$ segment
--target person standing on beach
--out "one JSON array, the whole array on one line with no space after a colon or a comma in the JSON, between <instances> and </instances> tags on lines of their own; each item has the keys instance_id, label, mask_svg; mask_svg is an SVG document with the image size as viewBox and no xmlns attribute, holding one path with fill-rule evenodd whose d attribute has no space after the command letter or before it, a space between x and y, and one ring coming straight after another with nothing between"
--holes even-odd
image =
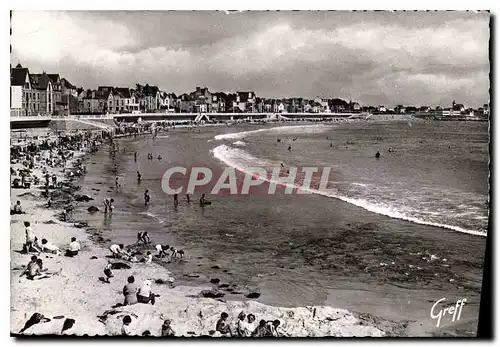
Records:
<instances>
[{"instance_id":1,"label":"person standing on beach","mask_svg":"<svg viewBox=\"0 0 500 347\"><path fill-rule=\"evenodd\" d=\"M136 284L135 283L135 277L133 276L129 276L127 280L128 283L124 286L123 290L123 294L125 298L124 301L124 305L132 305L137 303L137 294L138 288Z\"/></svg>"},{"instance_id":2,"label":"person standing on beach","mask_svg":"<svg viewBox=\"0 0 500 347\"><path fill-rule=\"evenodd\" d=\"M23 250L24 251L27 253L31 252L33 248L33 244L35 241L35 235L33 230L30 224L30 222L26 221L24 223L25 228L26 240Z\"/></svg>"},{"instance_id":3,"label":"person standing on beach","mask_svg":"<svg viewBox=\"0 0 500 347\"><path fill-rule=\"evenodd\" d=\"M149 190L146 189L144 194L144 198L145 206L148 206L150 201Z\"/></svg>"},{"instance_id":4,"label":"person standing on beach","mask_svg":"<svg viewBox=\"0 0 500 347\"><path fill-rule=\"evenodd\" d=\"M137 171L137 180L139 184L141 181L141 175L139 171Z\"/></svg>"},{"instance_id":5,"label":"person standing on beach","mask_svg":"<svg viewBox=\"0 0 500 347\"><path fill-rule=\"evenodd\" d=\"M178 198L178 194L174 194L173 199L174 197L174 207L177 207L179 203Z\"/></svg>"},{"instance_id":6,"label":"person standing on beach","mask_svg":"<svg viewBox=\"0 0 500 347\"><path fill-rule=\"evenodd\" d=\"M134 161L137 161L137 152L134 152Z\"/></svg>"}]
</instances>

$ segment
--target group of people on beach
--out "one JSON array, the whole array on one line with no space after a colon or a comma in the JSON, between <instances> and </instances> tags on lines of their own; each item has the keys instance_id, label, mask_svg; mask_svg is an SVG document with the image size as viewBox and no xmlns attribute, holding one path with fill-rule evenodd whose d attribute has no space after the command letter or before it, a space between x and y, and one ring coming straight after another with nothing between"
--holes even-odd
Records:
<instances>
[{"instance_id":1,"label":"group of people on beach","mask_svg":"<svg viewBox=\"0 0 500 347\"><path fill-rule=\"evenodd\" d=\"M229 316L226 312L222 312L220 317L216 324L216 331L220 333L222 336L239 337L283 337L284 335L280 330L280 321L276 319L271 321L260 320L258 325L255 324L256 319L255 315L251 313L247 314L242 311L238 315L236 324L231 325L228 321Z\"/></svg>"}]
</instances>

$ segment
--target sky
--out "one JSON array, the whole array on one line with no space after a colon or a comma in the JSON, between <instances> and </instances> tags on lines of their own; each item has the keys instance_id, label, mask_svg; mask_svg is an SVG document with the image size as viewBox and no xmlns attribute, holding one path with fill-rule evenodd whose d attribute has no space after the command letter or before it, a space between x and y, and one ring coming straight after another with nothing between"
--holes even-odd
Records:
<instances>
[{"instance_id":1,"label":"sky","mask_svg":"<svg viewBox=\"0 0 500 347\"><path fill-rule=\"evenodd\" d=\"M471 107L478 107L489 102L489 16L487 12L420 12L266 11L231 12L213 11L14 11L12 15L11 64L28 67L31 73L58 73L78 87L95 88L99 85L112 85L118 87L134 87L136 83L155 85L168 92L181 93L194 91L197 86L208 87L210 91L253 91L260 97L342 98L359 102L364 105L412 105L449 106L453 100Z\"/></svg>"}]
</instances>

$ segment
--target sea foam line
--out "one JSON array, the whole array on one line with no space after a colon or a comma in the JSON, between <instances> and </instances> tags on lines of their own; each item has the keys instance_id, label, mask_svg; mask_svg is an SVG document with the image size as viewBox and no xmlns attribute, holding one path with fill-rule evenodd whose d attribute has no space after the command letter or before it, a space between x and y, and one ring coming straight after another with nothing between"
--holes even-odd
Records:
<instances>
[{"instance_id":1,"label":"sea foam line","mask_svg":"<svg viewBox=\"0 0 500 347\"><path fill-rule=\"evenodd\" d=\"M263 132L273 132L287 134L298 134L323 132L328 130L335 126L331 125L317 124L313 125L307 125L285 126L280 126L255 130L224 134L215 135L214 139L218 140L241 139L249 135L258 133ZM307 131L311 129L313 131Z\"/></svg>"},{"instance_id":2,"label":"sea foam line","mask_svg":"<svg viewBox=\"0 0 500 347\"><path fill-rule=\"evenodd\" d=\"M342 195L310 188L304 188L300 185L292 184L288 184L266 177L265 181L279 185L299 189L303 191L338 199L362 208L368 211L394 218L409 221L417 224L433 226L448 229L459 232L483 237L487 236L487 233L475 230L466 229L461 227L440 223L432 222L409 216L394 210L390 208L371 203L363 199L350 198ZM234 158L244 159L247 162L252 163L259 162L266 165L273 166L272 162L259 159L241 149L232 148L222 144L210 151L214 157L227 165L232 167L246 174L252 174L251 170L247 170L245 166L239 164Z\"/></svg>"}]
</instances>

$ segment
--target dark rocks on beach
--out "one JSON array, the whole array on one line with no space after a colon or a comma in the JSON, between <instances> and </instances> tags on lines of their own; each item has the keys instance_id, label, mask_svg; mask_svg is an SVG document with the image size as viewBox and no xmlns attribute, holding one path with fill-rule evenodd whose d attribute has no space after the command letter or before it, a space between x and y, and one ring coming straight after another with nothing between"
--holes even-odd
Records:
<instances>
[{"instance_id":1,"label":"dark rocks on beach","mask_svg":"<svg viewBox=\"0 0 500 347\"><path fill-rule=\"evenodd\" d=\"M260 297L261 294L256 292L252 292L248 294L247 293L246 297L252 299Z\"/></svg>"},{"instance_id":2,"label":"dark rocks on beach","mask_svg":"<svg viewBox=\"0 0 500 347\"><path fill-rule=\"evenodd\" d=\"M89 259L98 259L98 257L97 256L93 256Z\"/></svg>"},{"instance_id":3,"label":"dark rocks on beach","mask_svg":"<svg viewBox=\"0 0 500 347\"><path fill-rule=\"evenodd\" d=\"M215 265L210 268L212 269L219 269L221 268L217 265Z\"/></svg>"},{"instance_id":4,"label":"dark rocks on beach","mask_svg":"<svg viewBox=\"0 0 500 347\"><path fill-rule=\"evenodd\" d=\"M94 206L90 206L87 210L87 211L92 213L94 212L98 212L99 210L100 209Z\"/></svg>"},{"instance_id":5,"label":"dark rocks on beach","mask_svg":"<svg viewBox=\"0 0 500 347\"><path fill-rule=\"evenodd\" d=\"M211 280L210 278L210 282L214 284L216 284L220 282L220 279L216 278L212 278Z\"/></svg>"},{"instance_id":6,"label":"dark rocks on beach","mask_svg":"<svg viewBox=\"0 0 500 347\"><path fill-rule=\"evenodd\" d=\"M220 283L219 288L225 288L229 287L229 284L225 283L221 284Z\"/></svg>"},{"instance_id":7,"label":"dark rocks on beach","mask_svg":"<svg viewBox=\"0 0 500 347\"><path fill-rule=\"evenodd\" d=\"M131 267L127 264L120 262L115 262L113 263L112 264L112 269L130 269Z\"/></svg>"},{"instance_id":8,"label":"dark rocks on beach","mask_svg":"<svg viewBox=\"0 0 500 347\"><path fill-rule=\"evenodd\" d=\"M58 224L53 220L50 220L42 222L44 224Z\"/></svg>"},{"instance_id":9,"label":"dark rocks on beach","mask_svg":"<svg viewBox=\"0 0 500 347\"><path fill-rule=\"evenodd\" d=\"M184 274L185 277L195 278L199 278L201 276L197 274Z\"/></svg>"},{"instance_id":10,"label":"dark rocks on beach","mask_svg":"<svg viewBox=\"0 0 500 347\"><path fill-rule=\"evenodd\" d=\"M76 194L74 197L77 202L86 202L94 200L93 198L88 196L89 195L82 195Z\"/></svg>"},{"instance_id":11,"label":"dark rocks on beach","mask_svg":"<svg viewBox=\"0 0 500 347\"><path fill-rule=\"evenodd\" d=\"M83 228L88 226L88 223L86 222L76 222L78 223L74 223L74 226L77 228Z\"/></svg>"},{"instance_id":12,"label":"dark rocks on beach","mask_svg":"<svg viewBox=\"0 0 500 347\"><path fill-rule=\"evenodd\" d=\"M224 295L225 294L215 290L202 290L199 295L202 297L207 298L220 298L224 296Z\"/></svg>"}]
</instances>

